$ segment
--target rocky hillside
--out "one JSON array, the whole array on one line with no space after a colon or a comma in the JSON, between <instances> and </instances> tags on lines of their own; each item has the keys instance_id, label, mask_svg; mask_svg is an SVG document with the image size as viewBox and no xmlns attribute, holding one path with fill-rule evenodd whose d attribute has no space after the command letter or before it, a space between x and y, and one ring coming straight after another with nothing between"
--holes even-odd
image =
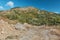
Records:
<instances>
[{"instance_id":1,"label":"rocky hillside","mask_svg":"<svg viewBox=\"0 0 60 40\"><path fill-rule=\"evenodd\" d=\"M59 19L60 15L60 14L52 13L54 12L49 12L44 10L40 10L36 8L32 7L22 8L17 7L19 8L12 8L11 10L1 11L0 12L0 40L60 40L60 24L59 26L60 22L60 17Z\"/></svg>"},{"instance_id":2,"label":"rocky hillside","mask_svg":"<svg viewBox=\"0 0 60 40\"><path fill-rule=\"evenodd\" d=\"M16 30L14 26L15 25L9 24L9 23L4 21L4 20L1 19L0 22L0 40L4 40L10 36L17 36L19 33L20 32Z\"/></svg>"},{"instance_id":3,"label":"rocky hillside","mask_svg":"<svg viewBox=\"0 0 60 40\"><path fill-rule=\"evenodd\" d=\"M38 26L34 26L26 23L22 24L18 23L13 25L14 24L9 24L9 23L3 20L0 20L0 40L60 40L60 28L56 28L56 26L44 26L46 25Z\"/></svg>"},{"instance_id":4,"label":"rocky hillside","mask_svg":"<svg viewBox=\"0 0 60 40\"><path fill-rule=\"evenodd\" d=\"M4 17L2 18L6 18L10 20L11 20L22 23L26 23L39 26L42 25L60 25L60 14L52 13L54 12L49 12L44 10L40 10L36 8L32 7L27 7L21 8L18 7L14 8L10 9L12 10L2 11L0 12L0 16Z\"/></svg>"}]
</instances>

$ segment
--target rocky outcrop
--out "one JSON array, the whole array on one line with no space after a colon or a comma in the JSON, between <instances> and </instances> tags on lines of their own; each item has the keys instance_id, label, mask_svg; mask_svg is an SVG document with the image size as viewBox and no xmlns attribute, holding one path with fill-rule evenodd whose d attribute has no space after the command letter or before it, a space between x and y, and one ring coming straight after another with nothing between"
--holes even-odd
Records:
<instances>
[{"instance_id":1,"label":"rocky outcrop","mask_svg":"<svg viewBox=\"0 0 60 40\"><path fill-rule=\"evenodd\" d=\"M4 20L1 19L0 22L0 40L60 40L60 29L55 28L46 26L45 25L39 26L34 26L26 23L22 24L18 23L14 25L13 24L9 24L9 23L4 21Z\"/></svg>"},{"instance_id":2,"label":"rocky outcrop","mask_svg":"<svg viewBox=\"0 0 60 40\"><path fill-rule=\"evenodd\" d=\"M19 40L60 40L60 30L56 29L58 28L53 28L53 25L52 27L44 26L46 25L40 26L33 26L26 23L24 25L23 23L22 29L21 29L21 26L20 28L21 30L19 31L23 30L22 31L22 32L20 36L19 35ZM18 27L17 29L19 29ZM19 25L19 24L18 23L18 25ZM21 25L21 24L20 23L20 25ZM15 25L15 27L16 27L16 26ZM23 33L23 31L24 31L24 32Z\"/></svg>"},{"instance_id":3,"label":"rocky outcrop","mask_svg":"<svg viewBox=\"0 0 60 40\"><path fill-rule=\"evenodd\" d=\"M1 19L0 22L0 40L5 40L7 37L12 35L13 36L20 34L19 33L19 31L15 30L14 26L13 25L8 23L9 22L5 22L5 21Z\"/></svg>"}]
</instances>

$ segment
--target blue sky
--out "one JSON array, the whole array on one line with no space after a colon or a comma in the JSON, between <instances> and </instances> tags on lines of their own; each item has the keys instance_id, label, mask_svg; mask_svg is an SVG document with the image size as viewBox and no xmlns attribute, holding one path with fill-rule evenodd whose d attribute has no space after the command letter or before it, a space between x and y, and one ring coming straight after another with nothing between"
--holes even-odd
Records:
<instances>
[{"instance_id":1,"label":"blue sky","mask_svg":"<svg viewBox=\"0 0 60 40\"><path fill-rule=\"evenodd\" d=\"M60 0L0 0L0 10L5 10L15 7L24 7L31 6L35 7L39 9L45 10L53 12L60 13Z\"/></svg>"}]
</instances>

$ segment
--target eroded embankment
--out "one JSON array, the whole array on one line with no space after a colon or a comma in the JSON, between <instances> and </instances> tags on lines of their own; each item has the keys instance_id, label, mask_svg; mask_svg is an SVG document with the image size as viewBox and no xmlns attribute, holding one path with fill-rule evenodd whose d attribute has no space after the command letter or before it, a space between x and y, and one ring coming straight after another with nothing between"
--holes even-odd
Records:
<instances>
[{"instance_id":1,"label":"eroded embankment","mask_svg":"<svg viewBox=\"0 0 60 40\"><path fill-rule=\"evenodd\" d=\"M14 25L12 24L8 24L10 23L3 21L5 20L0 20L0 40L60 40L60 29L58 28L56 28L52 26L51 27L43 25L41 26L36 26L30 25L26 23L22 24L18 23Z\"/></svg>"}]
</instances>

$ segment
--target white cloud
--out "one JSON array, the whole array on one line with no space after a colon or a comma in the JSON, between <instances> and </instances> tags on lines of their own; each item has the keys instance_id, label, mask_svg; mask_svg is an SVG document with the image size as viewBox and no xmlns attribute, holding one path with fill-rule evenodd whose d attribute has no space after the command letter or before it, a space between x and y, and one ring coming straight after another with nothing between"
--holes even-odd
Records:
<instances>
[{"instance_id":1,"label":"white cloud","mask_svg":"<svg viewBox=\"0 0 60 40\"><path fill-rule=\"evenodd\" d=\"M8 1L6 5L12 7L14 7L14 2L10 1L9 2Z\"/></svg>"},{"instance_id":2,"label":"white cloud","mask_svg":"<svg viewBox=\"0 0 60 40\"><path fill-rule=\"evenodd\" d=\"M4 7L2 6L0 6L0 9L4 9Z\"/></svg>"},{"instance_id":3,"label":"white cloud","mask_svg":"<svg viewBox=\"0 0 60 40\"><path fill-rule=\"evenodd\" d=\"M58 13L60 12L56 12L54 13Z\"/></svg>"}]
</instances>

